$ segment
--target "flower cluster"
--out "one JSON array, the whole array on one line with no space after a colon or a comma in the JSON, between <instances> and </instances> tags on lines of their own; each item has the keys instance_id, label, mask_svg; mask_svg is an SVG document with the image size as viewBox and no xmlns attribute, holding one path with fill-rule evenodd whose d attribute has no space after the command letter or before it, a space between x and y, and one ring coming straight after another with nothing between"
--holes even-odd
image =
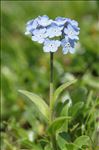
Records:
<instances>
[{"instance_id":1,"label":"flower cluster","mask_svg":"<svg viewBox=\"0 0 99 150\"><path fill-rule=\"evenodd\" d=\"M49 17L45 15L43 16L39 16L35 19L28 21L26 25L26 31L25 33L26 35L29 34L32 36L32 40L43 44L43 48L44 52L56 52L61 45L63 53L63 54L67 54L68 52L73 53L75 52L75 44L79 39L78 35L79 35L80 28L78 26L78 22L74 20L72 20L68 18L58 17L55 20L49 19Z\"/></svg>"}]
</instances>

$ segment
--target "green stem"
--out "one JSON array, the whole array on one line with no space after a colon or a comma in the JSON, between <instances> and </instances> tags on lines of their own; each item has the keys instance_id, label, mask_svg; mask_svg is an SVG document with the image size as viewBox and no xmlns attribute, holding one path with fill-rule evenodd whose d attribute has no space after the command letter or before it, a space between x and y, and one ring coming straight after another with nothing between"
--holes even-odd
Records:
<instances>
[{"instance_id":1,"label":"green stem","mask_svg":"<svg viewBox=\"0 0 99 150\"><path fill-rule=\"evenodd\" d=\"M52 117L53 117L52 103L53 95L53 54L54 53L50 52L50 125L53 119ZM50 139L51 137L51 139L53 150L57 150L56 137L56 135L51 135Z\"/></svg>"},{"instance_id":2,"label":"green stem","mask_svg":"<svg viewBox=\"0 0 99 150\"><path fill-rule=\"evenodd\" d=\"M52 105L53 93L53 83L50 83L50 123L52 119L52 112L53 114Z\"/></svg>"}]
</instances>

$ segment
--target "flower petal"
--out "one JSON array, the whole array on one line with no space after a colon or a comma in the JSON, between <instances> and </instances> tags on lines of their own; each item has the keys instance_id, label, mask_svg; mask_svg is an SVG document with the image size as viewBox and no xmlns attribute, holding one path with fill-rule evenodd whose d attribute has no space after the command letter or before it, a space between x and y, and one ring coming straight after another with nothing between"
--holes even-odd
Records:
<instances>
[{"instance_id":1,"label":"flower petal","mask_svg":"<svg viewBox=\"0 0 99 150\"><path fill-rule=\"evenodd\" d=\"M46 46L43 47L44 52L50 52L50 48Z\"/></svg>"},{"instance_id":2,"label":"flower petal","mask_svg":"<svg viewBox=\"0 0 99 150\"><path fill-rule=\"evenodd\" d=\"M38 38L36 36L32 36L32 40L34 41L38 41Z\"/></svg>"},{"instance_id":3,"label":"flower petal","mask_svg":"<svg viewBox=\"0 0 99 150\"><path fill-rule=\"evenodd\" d=\"M69 52L73 54L74 52L75 54L75 49L71 47L69 51Z\"/></svg>"},{"instance_id":4,"label":"flower petal","mask_svg":"<svg viewBox=\"0 0 99 150\"><path fill-rule=\"evenodd\" d=\"M63 47L62 52L64 53L62 54L67 54L68 53L68 49Z\"/></svg>"}]
</instances>

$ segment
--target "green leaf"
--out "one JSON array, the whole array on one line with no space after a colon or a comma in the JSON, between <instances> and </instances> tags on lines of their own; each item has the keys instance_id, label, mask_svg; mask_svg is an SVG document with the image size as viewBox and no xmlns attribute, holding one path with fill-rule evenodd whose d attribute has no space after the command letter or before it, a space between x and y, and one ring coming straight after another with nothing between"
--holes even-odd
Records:
<instances>
[{"instance_id":1,"label":"green leaf","mask_svg":"<svg viewBox=\"0 0 99 150\"><path fill-rule=\"evenodd\" d=\"M88 136L84 135L79 137L74 141L74 143L73 144L77 146L79 148L80 148L84 145L88 145L89 144L89 140L90 140ZM74 150L78 150L75 146L74 149Z\"/></svg>"},{"instance_id":2,"label":"green leaf","mask_svg":"<svg viewBox=\"0 0 99 150\"><path fill-rule=\"evenodd\" d=\"M82 146L84 145L88 145L89 139L89 137L84 135L79 137L73 142L75 143L68 142L60 136L57 137L57 142L61 150L79 150L79 149L83 150Z\"/></svg>"},{"instance_id":3,"label":"green leaf","mask_svg":"<svg viewBox=\"0 0 99 150\"><path fill-rule=\"evenodd\" d=\"M92 76L90 72L87 72L83 77L83 82L89 86L94 88L99 89L99 78L96 78Z\"/></svg>"},{"instance_id":4,"label":"green leaf","mask_svg":"<svg viewBox=\"0 0 99 150\"><path fill-rule=\"evenodd\" d=\"M61 128L66 120L72 118L70 117L66 116L68 117L64 116L66 117L59 117L54 120L50 125L48 128L48 130L47 130L49 134L53 134L54 133Z\"/></svg>"},{"instance_id":5,"label":"green leaf","mask_svg":"<svg viewBox=\"0 0 99 150\"><path fill-rule=\"evenodd\" d=\"M93 91L91 90L88 95L88 97L86 103L86 108L88 108L92 102Z\"/></svg>"},{"instance_id":6,"label":"green leaf","mask_svg":"<svg viewBox=\"0 0 99 150\"><path fill-rule=\"evenodd\" d=\"M74 119L74 118L77 114L79 110L83 107L84 103L85 102L77 102L77 103L73 105L70 111L70 113L73 119Z\"/></svg>"},{"instance_id":7,"label":"green leaf","mask_svg":"<svg viewBox=\"0 0 99 150\"><path fill-rule=\"evenodd\" d=\"M74 147L73 143L67 143L66 146L67 150L74 150L74 149L75 145Z\"/></svg>"},{"instance_id":8,"label":"green leaf","mask_svg":"<svg viewBox=\"0 0 99 150\"><path fill-rule=\"evenodd\" d=\"M42 98L35 94L24 90L19 90L20 94L21 93L30 99L37 107L40 112L44 115L47 120L48 120L49 116L49 108L47 104L46 104Z\"/></svg>"},{"instance_id":9,"label":"green leaf","mask_svg":"<svg viewBox=\"0 0 99 150\"><path fill-rule=\"evenodd\" d=\"M69 108L68 104L64 106L62 110L60 115L63 116L68 116L68 112ZM65 131L68 132L68 122L70 121L66 120L63 125L61 131Z\"/></svg>"},{"instance_id":10,"label":"green leaf","mask_svg":"<svg viewBox=\"0 0 99 150\"><path fill-rule=\"evenodd\" d=\"M68 105L68 101L65 101L64 103L60 101L59 101L56 106L55 109L56 116L68 116L66 112L64 111L64 107ZM64 113L65 113L65 114L64 115Z\"/></svg>"},{"instance_id":11,"label":"green leaf","mask_svg":"<svg viewBox=\"0 0 99 150\"><path fill-rule=\"evenodd\" d=\"M59 87L58 87L54 93L52 105L53 107L60 94L63 90L69 86L77 81L78 80L75 80L65 83Z\"/></svg>"},{"instance_id":12,"label":"green leaf","mask_svg":"<svg viewBox=\"0 0 99 150\"><path fill-rule=\"evenodd\" d=\"M52 150L51 146L49 144L45 146L44 150Z\"/></svg>"},{"instance_id":13,"label":"green leaf","mask_svg":"<svg viewBox=\"0 0 99 150\"><path fill-rule=\"evenodd\" d=\"M63 150L67 150L66 145L65 147L66 143L66 140L64 139L59 135L57 137L57 143L60 149Z\"/></svg>"}]
</instances>

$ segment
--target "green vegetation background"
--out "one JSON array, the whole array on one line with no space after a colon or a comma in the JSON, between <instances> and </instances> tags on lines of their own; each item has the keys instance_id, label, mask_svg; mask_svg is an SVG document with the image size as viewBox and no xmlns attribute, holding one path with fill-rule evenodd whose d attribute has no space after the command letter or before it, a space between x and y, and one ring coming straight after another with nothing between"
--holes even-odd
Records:
<instances>
[{"instance_id":1,"label":"green vegetation background","mask_svg":"<svg viewBox=\"0 0 99 150\"><path fill-rule=\"evenodd\" d=\"M13 149L19 147L18 149L23 146L23 148L30 147L31 149L31 143L28 138L28 134L31 130L35 132L34 139L37 139L44 134L44 126L41 120L36 121L38 112L34 106L32 106L19 95L18 89L25 89L38 94L42 96L48 103L49 89L49 75L50 71L49 64L49 54L43 52L42 45L36 43L32 41L30 37L24 35L25 29L25 25L27 21L40 15L47 15L53 19L58 16L69 17L69 18L77 20L81 29L80 36L80 41L78 44L76 53L73 55L63 55L60 49L55 53L54 60L54 84L55 88L62 83L73 79L78 78L77 84L70 89L67 90L71 93L69 95L72 100L74 105L76 102L83 101L85 104L88 96L92 95L90 99L91 99L90 107L85 111L85 109L75 115L75 119L71 127L72 129L74 124L80 123L80 125L84 124L84 120L86 117L85 113L89 115L89 111L95 103L96 99L99 95L99 20L99 16L98 12L99 8L99 1L1 1L1 34L2 44L1 63L2 86L1 90L2 96L2 109L1 113L2 117L1 129L4 140L2 147L2 150L7 149L5 150ZM92 116L89 125L89 127L86 132L88 134L92 136L95 125L93 122L95 116ZM81 134L80 126L78 124L78 129L69 135L73 135L72 139ZM27 140L25 144L21 142L27 136ZM83 119L81 120L80 116L82 116Z\"/></svg>"}]
</instances>

